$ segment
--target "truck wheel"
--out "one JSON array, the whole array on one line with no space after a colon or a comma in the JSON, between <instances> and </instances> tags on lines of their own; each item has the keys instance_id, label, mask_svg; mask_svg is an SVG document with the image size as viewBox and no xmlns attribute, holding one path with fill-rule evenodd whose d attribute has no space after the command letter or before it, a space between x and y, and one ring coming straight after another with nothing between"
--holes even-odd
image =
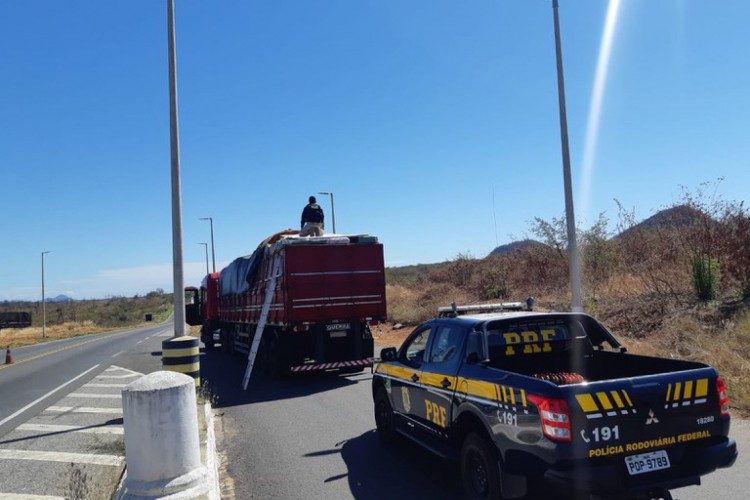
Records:
<instances>
[{"instance_id":1,"label":"truck wheel","mask_svg":"<svg viewBox=\"0 0 750 500\"><path fill-rule=\"evenodd\" d=\"M259 344L258 352L257 352L256 356L254 372L260 374L267 375L268 370L267 365L268 365L267 348L267 338L262 338Z\"/></svg>"},{"instance_id":2,"label":"truck wheel","mask_svg":"<svg viewBox=\"0 0 750 500\"><path fill-rule=\"evenodd\" d=\"M229 332L223 327L220 334L221 342L221 350L225 353L229 353L231 338Z\"/></svg>"},{"instance_id":3,"label":"truck wheel","mask_svg":"<svg viewBox=\"0 0 750 500\"><path fill-rule=\"evenodd\" d=\"M464 440L461 448L460 461L462 478L466 499L502 499L501 490L500 473L496 456L489 444L476 433L470 433Z\"/></svg>"},{"instance_id":4,"label":"truck wheel","mask_svg":"<svg viewBox=\"0 0 750 500\"><path fill-rule=\"evenodd\" d=\"M268 374L271 379L278 379L285 375L288 369L283 360L280 350L279 342L278 338L274 336L270 341L268 345Z\"/></svg>"},{"instance_id":5,"label":"truck wheel","mask_svg":"<svg viewBox=\"0 0 750 500\"><path fill-rule=\"evenodd\" d=\"M385 389L381 387L375 392L374 403L374 410L377 433L382 441L388 444L392 443L396 437L395 422L395 417L392 407Z\"/></svg>"}]
</instances>

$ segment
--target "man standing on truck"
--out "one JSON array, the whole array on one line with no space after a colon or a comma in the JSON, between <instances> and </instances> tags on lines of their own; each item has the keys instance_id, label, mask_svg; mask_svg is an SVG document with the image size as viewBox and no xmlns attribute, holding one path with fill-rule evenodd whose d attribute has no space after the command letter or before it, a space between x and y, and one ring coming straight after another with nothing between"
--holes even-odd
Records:
<instances>
[{"instance_id":1,"label":"man standing on truck","mask_svg":"<svg viewBox=\"0 0 750 500\"><path fill-rule=\"evenodd\" d=\"M308 205L306 205L302 212L301 221L301 229L300 236L323 236L324 232L324 216L322 208L317 204L315 196L310 196Z\"/></svg>"}]
</instances>

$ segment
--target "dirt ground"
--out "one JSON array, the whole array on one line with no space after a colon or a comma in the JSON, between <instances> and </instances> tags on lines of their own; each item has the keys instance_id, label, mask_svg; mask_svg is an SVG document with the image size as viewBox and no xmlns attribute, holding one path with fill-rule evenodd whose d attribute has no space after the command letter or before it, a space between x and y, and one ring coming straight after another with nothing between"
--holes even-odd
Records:
<instances>
[{"instance_id":1,"label":"dirt ground","mask_svg":"<svg viewBox=\"0 0 750 500\"><path fill-rule=\"evenodd\" d=\"M414 330L415 326L403 326L398 324L386 323L371 328L376 345L384 347L399 347L408 335Z\"/></svg>"}]
</instances>

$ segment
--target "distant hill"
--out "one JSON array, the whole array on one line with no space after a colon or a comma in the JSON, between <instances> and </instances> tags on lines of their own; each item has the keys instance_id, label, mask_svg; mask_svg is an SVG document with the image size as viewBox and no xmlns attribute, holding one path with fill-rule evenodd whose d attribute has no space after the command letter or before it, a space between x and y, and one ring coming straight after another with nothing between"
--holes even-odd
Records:
<instances>
[{"instance_id":1,"label":"distant hill","mask_svg":"<svg viewBox=\"0 0 750 500\"><path fill-rule=\"evenodd\" d=\"M54 297L46 299L47 302L71 302L75 300L76 299L74 299L62 294L61 294Z\"/></svg>"},{"instance_id":2,"label":"distant hill","mask_svg":"<svg viewBox=\"0 0 750 500\"><path fill-rule=\"evenodd\" d=\"M652 230L658 228L679 228L687 226L706 216L698 210L688 206L681 205L660 211L631 228L630 228L615 236L614 238L620 238L634 231L641 230ZM518 250L535 246L545 246L545 244L535 240L527 239L522 240L499 246L492 250L489 255L508 255Z\"/></svg>"},{"instance_id":3,"label":"distant hill","mask_svg":"<svg viewBox=\"0 0 750 500\"><path fill-rule=\"evenodd\" d=\"M497 247L491 251L489 255L507 255L517 251L523 249L536 246L546 246L542 243L534 240L528 239L518 241L503 245Z\"/></svg>"},{"instance_id":4,"label":"distant hill","mask_svg":"<svg viewBox=\"0 0 750 500\"><path fill-rule=\"evenodd\" d=\"M679 228L688 226L701 219L707 216L698 210L688 206L680 205L668 209L662 210L633 227L626 230L614 237L620 238L634 231L641 230L651 230L659 228Z\"/></svg>"}]
</instances>

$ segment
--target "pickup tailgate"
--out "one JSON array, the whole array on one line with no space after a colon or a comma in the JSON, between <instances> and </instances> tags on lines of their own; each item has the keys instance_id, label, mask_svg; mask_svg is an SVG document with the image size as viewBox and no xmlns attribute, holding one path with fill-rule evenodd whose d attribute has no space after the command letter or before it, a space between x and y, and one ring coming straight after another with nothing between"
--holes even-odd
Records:
<instances>
[{"instance_id":1,"label":"pickup tailgate","mask_svg":"<svg viewBox=\"0 0 750 500\"><path fill-rule=\"evenodd\" d=\"M717 373L712 367L687 371L606 381L566 387L571 423L572 438L571 451L573 459L616 459L625 463L628 474L635 475L671 467L680 459L683 450L696 445L707 444L727 436L729 428L729 416L722 416L717 391Z\"/></svg>"}]
</instances>

